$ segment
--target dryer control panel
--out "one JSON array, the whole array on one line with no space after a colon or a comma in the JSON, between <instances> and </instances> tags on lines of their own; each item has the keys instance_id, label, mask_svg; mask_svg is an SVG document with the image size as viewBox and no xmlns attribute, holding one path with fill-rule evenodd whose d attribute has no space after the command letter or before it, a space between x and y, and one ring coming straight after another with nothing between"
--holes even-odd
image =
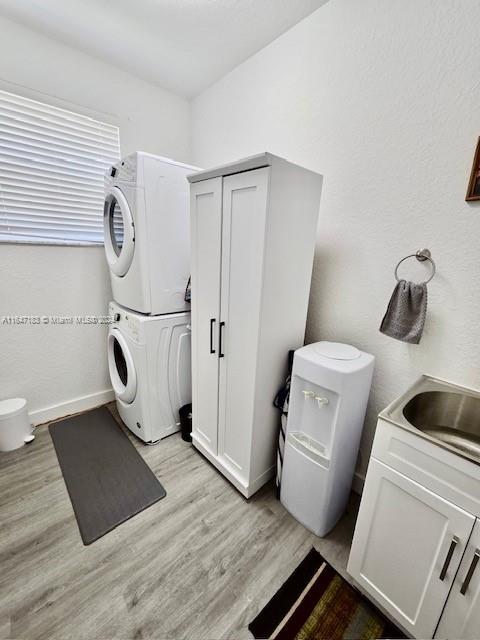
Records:
<instances>
[{"instance_id":1,"label":"dryer control panel","mask_svg":"<svg viewBox=\"0 0 480 640\"><path fill-rule=\"evenodd\" d=\"M110 184L117 182L127 182L134 183L137 179L137 163L135 154L130 155L113 165L107 170L105 177L105 183Z\"/></svg>"}]
</instances>

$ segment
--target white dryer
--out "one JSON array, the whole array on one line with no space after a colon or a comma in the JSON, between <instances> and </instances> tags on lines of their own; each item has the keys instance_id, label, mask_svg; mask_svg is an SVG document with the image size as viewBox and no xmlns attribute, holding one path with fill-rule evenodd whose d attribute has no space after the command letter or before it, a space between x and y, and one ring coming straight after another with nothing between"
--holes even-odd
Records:
<instances>
[{"instance_id":1,"label":"white dryer","mask_svg":"<svg viewBox=\"0 0 480 640\"><path fill-rule=\"evenodd\" d=\"M109 329L108 342L108 362L111 381L115 393L118 411L123 421L134 434L147 443L155 442L179 430L179 407L191 402L191 358L190 313L186 312L159 316L149 316L130 311L111 301L109 305L109 314L115 319Z\"/></svg>"},{"instance_id":2,"label":"white dryer","mask_svg":"<svg viewBox=\"0 0 480 640\"><path fill-rule=\"evenodd\" d=\"M141 152L136 152L128 156L110 168L105 179L104 227L106 257L110 270L113 296L116 302L129 309L152 315L179 312L190 308L184 300L185 291L190 273L189 194L186 176L197 168L165 158Z\"/></svg>"}]
</instances>

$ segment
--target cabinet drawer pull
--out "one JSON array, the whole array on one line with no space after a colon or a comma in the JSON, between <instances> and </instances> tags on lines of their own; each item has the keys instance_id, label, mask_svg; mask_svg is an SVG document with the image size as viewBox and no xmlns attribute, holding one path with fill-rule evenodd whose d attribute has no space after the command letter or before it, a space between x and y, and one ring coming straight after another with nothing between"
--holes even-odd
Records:
<instances>
[{"instance_id":1,"label":"cabinet drawer pull","mask_svg":"<svg viewBox=\"0 0 480 640\"><path fill-rule=\"evenodd\" d=\"M225 325L225 321L224 323L223 321L219 323L219 344L218 351L219 351L218 355L219 359L224 357L224 352L223 354L222 349L223 328Z\"/></svg>"},{"instance_id":2,"label":"cabinet drawer pull","mask_svg":"<svg viewBox=\"0 0 480 640\"><path fill-rule=\"evenodd\" d=\"M459 538L457 536L453 536L451 543L440 574L439 578L442 582L445 579L447 572L449 566L456 547L459 542Z\"/></svg>"},{"instance_id":3,"label":"cabinet drawer pull","mask_svg":"<svg viewBox=\"0 0 480 640\"><path fill-rule=\"evenodd\" d=\"M215 320L215 318L211 318L213 319L210 319L210 354L215 354L215 350L213 347L213 332Z\"/></svg>"},{"instance_id":4,"label":"cabinet drawer pull","mask_svg":"<svg viewBox=\"0 0 480 640\"><path fill-rule=\"evenodd\" d=\"M471 563L466 576L459 592L463 595L465 595L477 565L480 558L480 550L476 549Z\"/></svg>"}]
</instances>

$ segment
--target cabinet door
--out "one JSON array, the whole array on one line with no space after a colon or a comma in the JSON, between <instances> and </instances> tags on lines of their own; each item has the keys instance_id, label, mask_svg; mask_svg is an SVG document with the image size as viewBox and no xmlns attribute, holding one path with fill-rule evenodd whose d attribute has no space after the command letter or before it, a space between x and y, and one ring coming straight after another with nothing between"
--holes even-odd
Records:
<instances>
[{"instance_id":1,"label":"cabinet door","mask_svg":"<svg viewBox=\"0 0 480 640\"><path fill-rule=\"evenodd\" d=\"M223 184L222 278L221 309L221 334L219 410L219 455L230 470L244 481L248 479L252 426L254 414L255 379L261 298L269 168L265 168L225 177Z\"/></svg>"},{"instance_id":2,"label":"cabinet door","mask_svg":"<svg viewBox=\"0 0 480 640\"><path fill-rule=\"evenodd\" d=\"M434 638L456 638L468 640L477 640L480 636L480 521L477 520L454 582L436 634Z\"/></svg>"},{"instance_id":3,"label":"cabinet door","mask_svg":"<svg viewBox=\"0 0 480 640\"><path fill-rule=\"evenodd\" d=\"M347 570L365 590L382 606L413 636L419 638L432 638L474 523L474 517L382 463L372 457L370 461Z\"/></svg>"},{"instance_id":4,"label":"cabinet door","mask_svg":"<svg viewBox=\"0 0 480 640\"><path fill-rule=\"evenodd\" d=\"M191 221L192 253L192 400L193 413L192 436L196 439L213 454L217 455L218 409L218 329L220 317L220 278L221 256L222 200L222 178L216 178L192 184L190 201Z\"/></svg>"}]
</instances>

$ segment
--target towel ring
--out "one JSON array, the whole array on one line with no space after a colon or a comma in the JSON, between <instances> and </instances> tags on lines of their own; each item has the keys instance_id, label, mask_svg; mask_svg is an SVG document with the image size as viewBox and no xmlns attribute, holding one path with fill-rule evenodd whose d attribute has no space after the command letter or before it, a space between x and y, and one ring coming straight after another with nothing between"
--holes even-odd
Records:
<instances>
[{"instance_id":1,"label":"towel ring","mask_svg":"<svg viewBox=\"0 0 480 640\"><path fill-rule=\"evenodd\" d=\"M398 276L398 269L401 264L405 261L410 258L416 258L418 261L423 262L427 260L430 262L432 269L432 273L430 277L426 280L417 284L428 284L432 280L435 275L436 271L436 266L434 260L432 259L430 251L428 249L418 250L415 254L408 255L400 260L397 264L395 270L395 277L398 283L401 280Z\"/></svg>"}]
</instances>

